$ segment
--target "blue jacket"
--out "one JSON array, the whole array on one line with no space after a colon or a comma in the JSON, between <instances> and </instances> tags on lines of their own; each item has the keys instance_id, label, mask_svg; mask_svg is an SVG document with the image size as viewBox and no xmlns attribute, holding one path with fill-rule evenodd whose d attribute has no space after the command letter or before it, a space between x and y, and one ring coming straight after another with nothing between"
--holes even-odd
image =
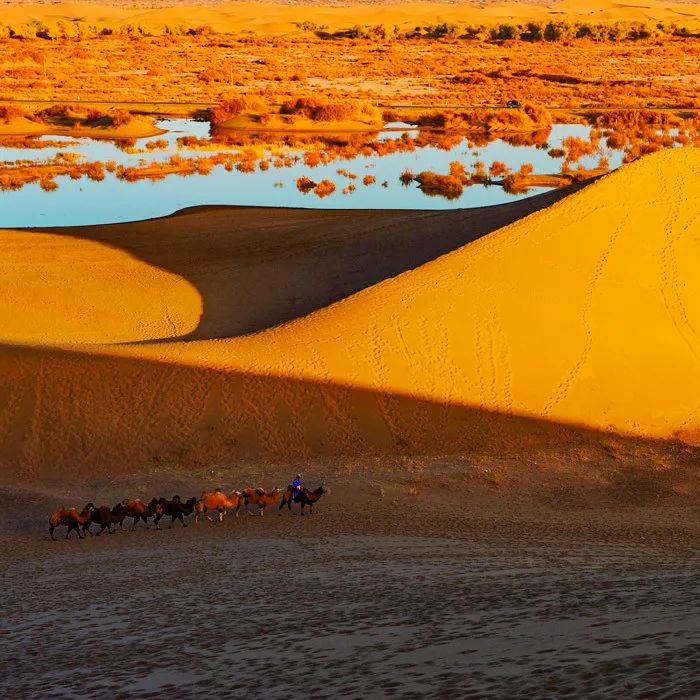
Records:
<instances>
[{"instance_id":1,"label":"blue jacket","mask_svg":"<svg viewBox=\"0 0 700 700\"><path fill-rule=\"evenodd\" d=\"M301 479L297 478L295 478L292 483L292 488L293 486L294 491L298 491L302 485L302 483Z\"/></svg>"}]
</instances>

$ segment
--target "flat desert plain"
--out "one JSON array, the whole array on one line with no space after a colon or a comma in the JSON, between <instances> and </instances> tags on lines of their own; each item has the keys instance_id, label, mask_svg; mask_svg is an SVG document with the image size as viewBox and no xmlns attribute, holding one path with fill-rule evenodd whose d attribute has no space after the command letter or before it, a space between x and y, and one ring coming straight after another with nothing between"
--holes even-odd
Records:
<instances>
[{"instance_id":1,"label":"flat desert plain","mask_svg":"<svg viewBox=\"0 0 700 700\"><path fill-rule=\"evenodd\" d=\"M207 206L184 209L164 218L108 225L0 229L0 690L6 698L318 697L323 698L693 698L700 692L700 548L700 148L668 146L584 182L493 207L444 211L298 209ZM285 487L299 471L309 488L326 487L312 514L270 506L261 518L255 504L216 523L188 513L185 527L169 516L95 536L50 539L48 518L58 506L113 506L125 499L199 499L203 491ZM562 2L550 6L450 5L448 11L544 17L555 12L644 14L646 22L676 12L695 17L692 5L577 5ZM133 6L13 6L7 23L92 18L98 35L137 13ZM206 13L208 42L242 18L233 5L163 8L138 8L139 23L164 33L163 13ZM289 30L291 6L271 9L266 42ZM660 41L693 62L695 37L673 32ZM88 61L96 49L64 36L54 49ZM25 39L11 35L0 42L16 59ZM381 12L413 14L426 6L392 5ZM692 85L682 84L674 94L692 101ZM132 40L105 34L114 49ZM121 78L111 76L104 89L118 92ZM683 104L684 118L693 121L696 104ZM263 5L244 6L263 22ZM22 80L13 67L0 80ZM351 11L323 7L324 17Z\"/></svg>"}]
</instances>

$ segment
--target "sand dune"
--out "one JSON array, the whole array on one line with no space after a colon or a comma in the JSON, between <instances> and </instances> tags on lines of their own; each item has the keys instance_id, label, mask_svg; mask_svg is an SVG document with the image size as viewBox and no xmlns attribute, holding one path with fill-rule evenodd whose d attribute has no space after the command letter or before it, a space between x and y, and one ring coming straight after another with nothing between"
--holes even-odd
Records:
<instances>
[{"instance_id":1,"label":"sand dune","mask_svg":"<svg viewBox=\"0 0 700 700\"><path fill-rule=\"evenodd\" d=\"M5 23L22 22L40 19L49 26L62 22L78 21L99 27L113 28L127 23L138 24L151 31L161 31L167 26L211 26L214 30L228 32L251 31L263 35L298 33L297 24L309 19L334 31L347 29L357 24L396 24L405 29L429 22L482 23L490 24L502 21L517 21L559 19L564 16L571 20L594 21L617 21L678 22L690 28L700 26L700 6L696 3L669 3L658 0L615 2L608 0L594 0L584 3L579 0L563 0L554 3L506 2L479 3L401 2L382 5L365 2L334 6L245 2L219 3L209 6L187 4L151 9L130 6L126 3L119 7L89 3L25 4L6 8L3 13Z\"/></svg>"},{"instance_id":2,"label":"sand dune","mask_svg":"<svg viewBox=\"0 0 700 700\"><path fill-rule=\"evenodd\" d=\"M229 461L239 456L423 452L506 451L545 441L572 441L586 437L572 425L650 438L700 439L700 286L695 272L700 257L700 150L667 151L643 159L522 220L302 318L245 337L59 348L49 345L66 337L26 338L44 347L17 346L16 342L29 323L7 336L0 354L0 461L6 478L27 478L61 470L128 469L159 461ZM255 319L250 316L239 326L216 313L217 296L233 320L232 286L209 284L202 298L204 312L197 330L190 330L198 308L191 290L205 284L168 267L162 258L162 269L147 268L153 287L135 278L125 320L94 330L102 343L129 331L136 340L149 333L170 339L184 331L192 337L212 338L216 329L247 330ZM260 235L270 265L258 268L258 282L251 295L274 300L257 307L271 322L304 310L304 304L285 301L277 286L313 274L325 281L351 270L352 246L344 248L343 268L333 267L334 237L350 239L374 219L372 238L380 239L382 216L395 252L398 230L438 232L458 227L461 214L353 214L355 229L324 220L330 213L279 212L280 219L327 229L331 238L320 257L286 268L274 254L273 237ZM128 242L128 226L84 229L86 236L112 230ZM264 209L258 219L261 231L275 224ZM168 333L163 308L181 325ZM171 248L188 245L186 235L176 233ZM116 271L126 252L112 251ZM367 270L369 248L355 265ZM376 278L355 273L353 285ZM133 237L124 249L139 258ZM301 292L315 287L313 279L296 287ZM340 290L324 286L329 301ZM221 265L235 269L235 255Z\"/></svg>"}]
</instances>

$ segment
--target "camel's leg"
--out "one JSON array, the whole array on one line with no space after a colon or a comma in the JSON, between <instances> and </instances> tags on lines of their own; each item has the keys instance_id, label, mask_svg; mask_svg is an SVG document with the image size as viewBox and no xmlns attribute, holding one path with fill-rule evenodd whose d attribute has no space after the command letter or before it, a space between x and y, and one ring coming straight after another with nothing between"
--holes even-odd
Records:
<instances>
[{"instance_id":1,"label":"camel's leg","mask_svg":"<svg viewBox=\"0 0 700 700\"><path fill-rule=\"evenodd\" d=\"M218 509L218 514L219 512L218 518L218 522L222 522L224 517L224 512L222 509Z\"/></svg>"},{"instance_id":2,"label":"camel's leg","mask_svg":"<svg viewBox=\"0 0 700 700\"><path fill-rule=\"evenodd\" d=\"M50 525L49 529L49 533L52 540L55 541L56 541L56 537L55 539L54 534L55 527L56 526Z\"/></svg>"},{"instance_id":3,"label":"camel's leg","mask_svg":"<svg viewBox=\"0 0 700 700\"><path fill-rule=\"evenodd\" d=\"M305 504L303 501L301 504L301 508L300 515L303 516L304 514L304 510Z\"/></svg>"}]
</instances>

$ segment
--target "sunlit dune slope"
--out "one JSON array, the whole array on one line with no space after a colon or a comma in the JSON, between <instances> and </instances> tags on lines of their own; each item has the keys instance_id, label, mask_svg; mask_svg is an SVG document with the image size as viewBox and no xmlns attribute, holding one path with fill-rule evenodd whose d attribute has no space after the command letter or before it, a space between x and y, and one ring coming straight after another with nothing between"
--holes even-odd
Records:
<instances>
[{"instance_id":1,"label":"sunlit dune slope","mask_svg":"<svg viewBox=\"0 0 700 700\"><path fill-rule=\"evenodd\" d=\"M100 470L128 472L149 463L228 462L242 456L491 451L502 453L549 441L581 440L580 426L646 437L700 440L700 150L665 151L636 162L541 211L430 262L299 319L253 335L229 339L75 348L23 347L7 341L0 349L0 465L6 479ZM163 293L153 284L143 304L163 304ZM430 215L421 225L439 230L442 215ZM205 306L217 303L214 288L208 291ZM188 296L179 313L196 308Z\"/></svg>"},{"instance_id":2,"label":"sunlit dune slope","mask_svg":"<svg viewBox=\"0 0 700 700\"><path fill-rule=\"evenodd\" d=\"M677 150L654 155L632 164L543 211L492 234L424 266L373 287L317 313L250 338L211 345L192 344L173 349L166 357L195 364L205 355L209 362L243 371L352 386L383 393L407 395L443 404L458 404L653 437L693 436L700 426L700 208L700 150Z\"/></svg>"},{"instance_id":3,"label":"sunlit dune slope","mask_svg":"<svg viewBox=\"0 0 700 700\"><path fill-rule=\"evenodd\" d=\"M11 342L108 343L175 337L186 334L198 325L202 309L200 294L191 284L178 275L148 264L117 248L77 238L39 233L3 231L0 240L0 339Z\"/></svg>"}]
</instances>

